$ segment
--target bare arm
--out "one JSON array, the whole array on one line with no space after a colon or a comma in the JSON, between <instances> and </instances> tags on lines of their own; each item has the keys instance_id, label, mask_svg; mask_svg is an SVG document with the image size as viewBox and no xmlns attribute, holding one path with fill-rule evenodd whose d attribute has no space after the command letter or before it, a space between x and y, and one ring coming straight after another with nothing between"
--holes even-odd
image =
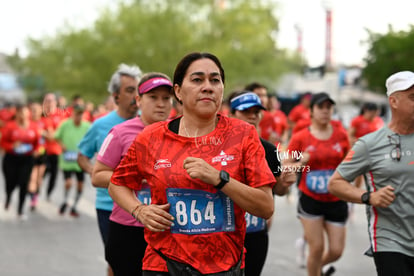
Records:
<instances>
[{"instance_id":1,"label":"bare arm","mask_svg":"<svg viewBox=\"0 0 414 276\"><path fill-rule=\"evenodd\" d=\"M143 203L139 201L137 197L135 195L133 190L129 188L129 187L116 185L110 182L108 182L108 191L113 200L122 208L130 214L137 205L143 205Z\"/></svg>"},{"instance_id":2,"label":"bare arm","mask_svg":"<svg viewBox=\"0 0 414 276\"><path fill-rule=\"evenodd\" d=\"M135 195L134 191L128 187L124 186L120 186L110 183L108 187L108 191L110 195L117 204L122 208L129 213L136 219L142 223L147 228L152 231L156 232L160 232L169 229L173 223L174 217L169 214L168 211L171 204L158 205L152 204L146 205L139 201Z\"/></svg>"},{"instance_id":3,"label":"bare arm","mask_svg":"<svg viewBox=\"0 0 414 276\"><path fill-rule=\"evenodd\" d=\"M283 183L281 179L283 178L280 176L276 178L276 185L274 186L272 190L273 194L275 194L279 196L284 196L289 190L290 185L287 185L287 183Z\"/></svg>"},{"instance_id":4,"label":"bare arm","mask_svg":"<svg viewBox=\"0 0 414 276\"><path fill-rule=\"evenodd\" d=\"M54 137L56 130L55 130L51 127L49 127L44 131L43 136L48 140L54 140Z\"/></svg>"},{"instance_id":5,"label":"bare arm","mask_svg":"<svg viewBox=\"0 0 414 276\"><path fill-rule=\"evenodd\" d=\"M297 165L292 164L288 165L287 164L282 166L282 171L280 176L276 178L277 181L275 186L273 188L273 193L279 196L282 196L286 194L289 190L290 186L297 182Z\"/></svg>"},{"instance_id":6,"label":"bare arm","mask_svg":"<svg viewBox=\"0 0 414 276\"><path fill-rule=\"evenodd\" d=\"M92 174L93 168L93 166L88 157L80 153L79 152L77 161L79 166L80 166L82 170L89 174Z\"/></svg>"},{"instance_id":7,"label":"bare arm","mask_svg":"<svg viewBox=\"0 0 414 276\"><path fill-rule=\"evenodd\" d=\"M348 131L348 135L351 146L352 145L356 142L357 138L355 136L355 131L356 131L354 127L350 126L352 127L349 127Z\"/></svg>"},{"instance_id":8,"label":"bare arm","mask_svg":"<svg viewBox=\"0 0 414 276\"><path fill-rule=\"evenodd\" d=\"M281 136L281 143L282 145L286 145L289 138L289 131L290 130L286 129Z\"/></svg>"},{"instance_id":9,"label":"bare arm","mask_svg":"<svg viewBox=\"0 0 414 276\"><path fill-rule=\"evenodd\" d=\"M94 165L93 168L91 177L91 181L94 187L107 188L108 188L113 171L113 168L110 167L97 160Z\"/></svg>"},{"instance_id":10,"label":"bare arm","mask_svg":"<svg viewBox=\"0 0 414 276\"><path fill-rule=\"evenodd\" d=\"M349 182L342 177L336 170L333 175L331 177L328 185L328 189L330 193L336 196L345 201L356 203L362 203L361 198L362 195L365 191L354 186Z\"/></svg>"},{"instance_id":11,"label":"bare arm","mask_svg":"<svg viewBox=\"0 0 414 276\"><path fill-rule=\"evenodd\" d=\"M238 181L230 177L230 181L220 190L227 195L239 206L246 211L253 215L267 219L272 216L274 209L274 204L271 186L265 186L257 188L253 188ZM219 184L220 180L219 171L200 158L189 157L185 160L183 165L190 177L199 179L208 184L215 185Z\"/></svg>"},{"instance_id":12,"label":"bare arm","mask_svg":"<svg viewBox=\"0 0 414 276\"><path fill-rule=\"evenodd\" d=\"M274 203L271 186L264 186L256 188L251 187L240 182L230 177L230 182L225 185L221 190L221 191L227 195L239 206L246 211L253 215L267 219L271 218L274 211ZM219 171L217 171L217 180L214 185L216 185L220 182L219 179Z\"/></svg>"},{"instance_id":13,"label":"bare arm","mask_svg":"<svg viewBox=\"0 0 414 276\"><path fill-rule=\"evenodd\" d=\"M356 203L362 203L361 197L365 190L356 187L346 180L336 171L335 171L330 180L328 185L328 189L330 193L336 196L345 201ZM392 186L389 185L374 192L371 192L369 201L372 206L377 207L387 207L395 200L394 189Z\"/></svg>"},{"instance_id":14,"label":"bare arm","mask_svg":"<svg viewBox=\"0 0 414 276\"><path fill-rule=\"evenodd\" d=\"M296 123L293 121L291 121L288 117L288 125L290 130L293 130L295 126Z\"/></svg>"},{"instance_id":15,"label":"bare arm","mask_svg":"<svg viewBox=\"0 0 414 276\"><path fill-rule=\"evenodd\" d=\"M65 146L60 139L56 138L55 139L55 140L60 146L63 152L67 151L66 150L66 147Z\"/></svg>"},{"instance_id":16,"label":"bare arm","mask_svg":"<svg viewBox=\"0 0 414 276\"><path fill-rule=\"evenodd\" d=\"M283 160L282 164L282 170L280 176L276 178L277 180L276 184L273 188L273 193L279 196L282 196L286 194L289 190L290 186L296 183L297 181L297 173L301 170L302 164L303 166L302 162L297 162L294 160ZM306 160L301 160L306 163L310 156L306 156Z\"/></svg>"}]
</instances>

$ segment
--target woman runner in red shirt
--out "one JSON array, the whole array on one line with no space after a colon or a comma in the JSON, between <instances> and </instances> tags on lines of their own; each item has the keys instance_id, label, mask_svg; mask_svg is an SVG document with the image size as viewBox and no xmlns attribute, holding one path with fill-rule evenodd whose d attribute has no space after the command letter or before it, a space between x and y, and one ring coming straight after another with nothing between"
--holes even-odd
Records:
<instances>
[{"instance_id":1,"label":"woman runner in red shirt","mask_svg":"<svg viewBox=\"0 0 414 276\"><path fill-rule=\"evenodd\" d=\"M8 210L13 192L16 187L19 187L18 219L23 219L27 218L23 214L24 204L27 192L27 189L34 161L34 156L37 152L40 136L37 125L30 120L30 112L28 106L17 106L16 109L15 119L7 123L2 130L1 142L0 143L5 152L5 155L3 161L3 172L5 177L6 187L6 196L5 209Z\"/></svg>"},{"instance_id":2,"label":"woman runner in red shirt","mask_svg":"<svg viewBox=\"0 0 414 276\"><path fill-rule=\"evenodd\" d=\"M322 267L339 259L342 254L345 244L345 225L348 214L347 203L328 192L327 188L328 180L348 151L350 146L346 130L331 121L334 103L327 93L317 93L312 96L310 108L311 112L311 125L292 136L287 152L292 162L296 158L302 166L300 170L301 176L298 188L300 192L298 203L298 216L303 226L305 238L309 245L309 253L307 261L308 276L320 276ZM328 238L328 245L326 251L324 244L324 233ZM330 273L335 269L328 266Z\"/></svg>"},{"instance_id":3,"label":"woman runner in red shirt","mask_svg":"<svg viewBox=\"0 0 414 276\"><path fill-rule=\"evenodd\" d=\"M224 71L219 60L214 55L207 53L191 53L184 57L176 67L173 83L176 98L183 103L183 116L168 122L155 123L145 128L132 144L128 152L114 172L109 185L109 193L117 203L145 225L145 235L148 245L143 261L143 275L185 275L214 274L221 275L225 272L229 272L233 275L242 275L244 242L246 228L245 211L266 219L271 217L274 207L272 193L272 187L275 183L274 177L266 163L265 156L257 132L253 126L239 120L218 115L223 98L224 82ZM144 177L147 181L151 191L151 204L145 205L136 198L132 191L141 189L141 181Z\"/></svg>"}]
</instances>

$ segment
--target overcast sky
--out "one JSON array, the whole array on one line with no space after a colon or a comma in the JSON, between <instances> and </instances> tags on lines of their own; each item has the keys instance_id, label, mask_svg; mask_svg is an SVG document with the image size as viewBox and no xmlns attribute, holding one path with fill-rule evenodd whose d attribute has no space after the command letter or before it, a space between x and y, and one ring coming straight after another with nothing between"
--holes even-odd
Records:
<instances>
[{"instance_id":1,"label":"overcast sky","mask_svg":"<svg viewBox=\"0 0 414 276\"><path fill-rule=\"evenodd\" d=\"M312 67L323 64L325 54L325 12L322 2L329 2L332 9L333 22L332 37L332 54L333 62L337 64L361 64L367 48L360 43L367 39L367 34L364 28L370 29L376 32L385 33L390 23L395 30L408 30L410 24L414 23L413 16L414 1L410 0L333 0L329 1L313 0L274 0L279 2L278 15L280 19L280 29L278 37L279 46L294 50L297 46L296 32L294 27L296 23L303 28L303 48L305 57ZM62 27L65 21L77 26L88 26L96 19L99 13L99 9L105 6L116 4L118 0L14 0L10 1L2 0L0 4L0 52L11 54L17 46L24 53L24 40L28 37L38 38L47 35L53 35L56 29Z\"/></svg>"}]
</instances>

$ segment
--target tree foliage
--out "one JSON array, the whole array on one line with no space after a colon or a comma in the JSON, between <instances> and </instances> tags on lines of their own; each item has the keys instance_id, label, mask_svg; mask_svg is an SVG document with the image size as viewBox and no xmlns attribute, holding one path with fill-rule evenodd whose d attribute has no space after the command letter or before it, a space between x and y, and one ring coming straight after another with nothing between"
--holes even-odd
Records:
<instances>
[{"instance_id":1,"label":"tree foliage","mask_svg":"<svg viewBox=\"0 0 414 276\"><path fill-rule=\"evenodd\" d=\"M366 65L362 72L369 88L374 91L381 93L385 92L385 80L392 74L397 72L406 70L413 71L414 67L414 60L412 57L412 50L414 43L414 28L412 25L409 31L394 31L390 25L388 33L384 34L369 32L369 48L366 59Z\"/></svg>"},{"instance_id":2,"label":"tree foliage","mask_svg":"<svg viewBox=\"0 0 414 276\"><path fill-rule=\"evenodd\" d=\"M38 40L30 39L27 44L29 52L28 56L21 60L14 56L13 65L27 78L39 75L44 81L44 90L58 91L69 97L74 94L81 94L88 100L99 101L107 96L106 87L111 75L120 63L137 64L144 72L159 71L172 76L175 66L181 57L192 51L207 51L215 54L220 58L226 71L226 91L242 86L251 81L259 81L271 86L283 72L297 70L302 66L299 57L277 47L275 36L278 30L278 21L273 15L273 6L256 1L242 0L226 1L231 3L225 8L220 7L220 1L186 0L181 1L167 0L136 0L131 2L120 1L115 10L108 8L102 10L99 17L90 28L79 29L66 25L52 37L44 37Z\"/></svg>"}]
</instances>

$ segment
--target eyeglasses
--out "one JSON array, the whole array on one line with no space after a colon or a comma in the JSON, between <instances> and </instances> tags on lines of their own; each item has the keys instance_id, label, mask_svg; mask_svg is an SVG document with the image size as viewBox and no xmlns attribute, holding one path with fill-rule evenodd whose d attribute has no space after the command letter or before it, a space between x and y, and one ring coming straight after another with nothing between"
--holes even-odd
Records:
<instances>
[{"instance_id":1,"label":"eyeglasses","mask_svg":"<svg viewBox=\"0 0 414 276\"><path fill-rule=\"evenodd\" d=\"M388 135L388 137L390 144L394 146L391 151L390 154L392 160L400 161L401 159L401 147L400 136L397 134L391 134L393 135Z\"/></svg>"}]
</instances>

